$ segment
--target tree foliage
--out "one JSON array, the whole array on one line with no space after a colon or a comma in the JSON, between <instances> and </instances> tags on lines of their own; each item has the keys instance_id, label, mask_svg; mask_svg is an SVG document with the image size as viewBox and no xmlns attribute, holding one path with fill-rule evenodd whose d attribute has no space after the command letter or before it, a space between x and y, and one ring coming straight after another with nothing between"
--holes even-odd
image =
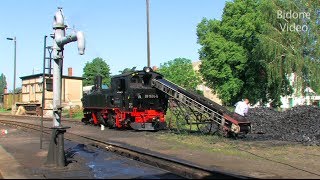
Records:
<instances>
[{"instance_id":1,"label":"tree foliage","mask_svg":"<svg viewBox=\"0 0 320 180\"><path fill-rule=\"evenodd\" d=\"M130 72L134 72L136 68L137 67L132 67L134 68L126 68L121 71L118 72L121 74L122 74Z\"/></svg>"},{"instance_id":2,"label":"tree foliage","mask_svg":"<svg viewBox=\"0 0 320 180\"><path fill-rule=\"evenodd\" d=\"M158 72L164 75L164 78L184 88L191 90L196 91L197 86L201 83L201 79L199 74L195 71L193 69L192 63L190 59L182 58L176 58L176 59L168 61L163 64L160 64L160 69L159 67Z\"/></svg>"},{"instance_id":3,"label":"tree foliage","mask_svg":"<svg viewBox=\"0 0 320 180\"><path fill-rule=\"evenodd\" d=\"M17 94L22 93L22 87L17 87L17 89L16 87L14 92ZM12 90L9 92L12 93Z\"/></svg>"},{"instance_id":4,"label":"tree foliage","mask_svg":"<svg viewBox=\"0 0 320 180\"><path fill-rule=\"evenodd\" d=\"M208 85L217 93L224 103L233 103L244 97L249 97L252 102L272 100L276 106L280 106L280 96L292 94L293 90L292 85L288 79L291 73L295 73L298 81L304 86L310 86L314 89L319 89L320 82L317 76L319 72L319 12L319 1L304 0L300 1L296 0L235 0L232 2L227 2L225 6L221 21L204 19L198 24L197 29L198 43L202 46L199 52L202 63L200 67L200 71ZM309 12L311 18L279 18L277 12L290 12ZM289 27L294 25L298 25L308 27L306 31L289 30L283 27Z\"/></svg>"},{"instance_id":5,"label":"tree foliage","mask_svg":"<svg viewBox=\"0 0 320 180\"><path fill-rule=\"evenodd\" d=\"M94 80L96 76L97 75L101 75L103 80L102 79L102 83L107 85L110 84L111 77L110 76L110 68L108 64L102 58L98 57L89 62L88 61L83 69L83 73L82 77L86 79L83 80L83 85L85 86L94 84Z\"/></svg>"},{"instance_id":6,"label":"tree foliage","mask_svg":"<svg viewBox=\"0 0 320 180\"><path fill-rule=\"evenodd\" d=\"M3 94L4 92L4 88L8 86L7 85L6 76L2 73L1 72L0 79L0 94Z\"/></svg>"}]
</instances>

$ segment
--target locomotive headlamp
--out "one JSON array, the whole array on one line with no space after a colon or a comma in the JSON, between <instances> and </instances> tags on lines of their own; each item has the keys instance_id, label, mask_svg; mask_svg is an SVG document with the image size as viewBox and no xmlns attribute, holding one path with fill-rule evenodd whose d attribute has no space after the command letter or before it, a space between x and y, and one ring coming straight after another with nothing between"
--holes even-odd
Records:
<instances>
[{"instance_id":1,"label":"locomotive headlamp","mask_svg":"<svg viewBox=\"0 0 320 180\"><path fill-rule=\"evenodd\" d=\"M153 70L149 67L144 67L143 70L148 73L152 71Z\"/></svg>"},{"instance_id":2,"label":"locomotive headlamp","mask_svg":"<svg viewBox=\"0 0 320 180\"><path fill-rule=\"evenodd\" d=\"M235 133L239 133L240 131L240 126L235 124L232 124L231 127L231 131Z\"/></svg>"}]
</instances>

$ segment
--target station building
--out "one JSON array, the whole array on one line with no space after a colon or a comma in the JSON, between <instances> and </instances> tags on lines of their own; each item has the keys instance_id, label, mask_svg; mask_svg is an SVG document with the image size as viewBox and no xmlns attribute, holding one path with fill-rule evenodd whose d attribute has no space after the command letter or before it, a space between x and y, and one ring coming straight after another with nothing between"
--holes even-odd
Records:
<instances>
[{"instance_id":1,"label":"station building","mask_svg":"<svg viewBox=\"0 0 320 180\"><path fill-rule=\"evenodd\" d=\"M24 106L27 114L33 114L40 115L41 108L44 108L44 116L52 116L53 99L52 74L45 74L45 85L43 90L43 74L39 73L20 77L22 83L21 92L18 94L16 94L16 103L15 103L17 110L19 106ZM77 77L72 75L72 68L68 68L68 75L63 75L62 79L61 104L63 109L67 109L75 107L75 106L82 107L81 99L83 95L83 90L82 77ZM7 109L10 107L11 109L11 104L10 95L12 98L12 93L5 93L4 96L4 104ZM45 103L42 106L42 93L44 92Z\"/></svg>"}]
</instances>

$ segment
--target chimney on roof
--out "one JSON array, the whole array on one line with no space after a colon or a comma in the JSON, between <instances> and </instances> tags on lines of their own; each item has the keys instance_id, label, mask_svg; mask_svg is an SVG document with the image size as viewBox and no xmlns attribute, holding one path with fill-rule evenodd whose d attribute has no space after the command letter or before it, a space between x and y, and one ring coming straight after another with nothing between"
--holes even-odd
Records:
<instances>
[{"instance_id":1,"label":"chimney on roof","mask_svg":"<svg viewBox=\"0 0 320 180\"><path fill-rule=\"evenodd\" d=\"M68 76L72 76L72 68L70 66L68 69Z\"/></svg>"},{"instance_id":2,"label":"chimney on roof","mask_svg":"<svg viewBox=\"0 0 320 180\"><path fill-rule=\"evenodd\" d=\"M7 87L4 87L3 95L4 94L8 93L7 92Z\"/></svg>"},{"instance_id":3,"label":"chimney on roof","mask_svg":"<svg viewBox=\"0 0 320 180\"><path fill-rule=\"evenodd\" d=\"M154 71L158 70L158 67L157 66L153 66L152 68Z\"/></svg>"}]
</instances>

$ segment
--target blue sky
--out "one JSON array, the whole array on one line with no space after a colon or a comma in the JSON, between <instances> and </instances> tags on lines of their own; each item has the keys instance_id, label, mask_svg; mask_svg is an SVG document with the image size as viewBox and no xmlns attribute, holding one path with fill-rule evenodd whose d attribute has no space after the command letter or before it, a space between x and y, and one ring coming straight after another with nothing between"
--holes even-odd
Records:
<instances>
[{"instance_id":1,"label":"blue sky","mask_svg":"<svg viewBox=\"0 0 320 180\"><path fill-rule=\"evenodd\" d=\"M2 23L0 34L0 73L6 74L9 91L13 88L13 52L14 48L13 41L6 40L7 37L17 37L17 72L16 87L21 87L21 80L19 77L42 72L43 62L43 42L44 36L53 33L52 26L54 13L57 11L57 7L62 7L67 25L71 28L74 26L76 30L80 30L84 32L86 40L86 48L85 55L78 55L77 46L76 42L65 45L64 58L63 73L67 75L67 67L73 67L73 76L82 76L83 68L86 63L97 57L103 58L110 67L112 75L116 75L122 69L135 66L140 69L147 65L146 4L146 0L25 0L1 0L1 7L0 15ZM178 57L182 57L190 59L194 61L198 60L198 49L201 47L197 44L196 27L203 17L210 19L221 19L222 12L225 4L225 0L150 0L150 31L151 65L159 66L163 63ZM52 43L51 38L47 42L50 46ZM70 34L72 30L67 30L66 34Z\"/></svg>"}]
</instances>

